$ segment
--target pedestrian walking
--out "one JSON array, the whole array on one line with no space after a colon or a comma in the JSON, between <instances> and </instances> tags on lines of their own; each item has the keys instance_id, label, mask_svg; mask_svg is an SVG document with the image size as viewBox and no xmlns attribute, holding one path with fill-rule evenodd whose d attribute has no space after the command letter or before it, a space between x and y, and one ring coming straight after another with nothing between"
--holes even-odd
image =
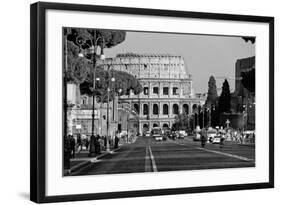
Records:
<instances>
[{"instance_id":1,"label":"pedestrian walking","mask_svg":"<svg viewBox=\"0 0 281 205\"><path fill-rule=\"evenodd\" d=\"M71 154L71 158L75 158L75 144L76 146L75 140L73 135L71 135L70 138L70 142Z\"/></svg>"},{"instance_id":2,"label":"pedestrian walking","mask_svg":"<svg viewBox=\"0 0 281 205\"><path fill-rule=\"evenodd\" d=\"M82 142L80 134L78 134L77 141L77 153L80 153L82 149Z\"/></svg>"},{"instance_id":3,"label":"pedestrian walking","mask_svg":"<svg viewBox=\"0 0 281 205\"><path fill-rule=\"evenodd\" d=\"M202 133L200 137L201 141L201 147L204 148L206 144L207 138L203 133Z\"/></svg>"},{"instance_id":4,"label":"pedestrian walking","mask_svg":"<svg viewBox=\"0 0 281 205\"><path fill-rule=\"evenodd\" d=\"M119 139L117 135L115 135L114 144L114 148L117 149L119 145Z\"/></svg>"},{"instance_id":5,"label":"pedestrian walking","mask_svg":"<svg viewBox=\"0 0 281 205\"><path fill-rule=\"evenodd\" d=\"M93 139L94 137L94 143L95 153L98 154L99 154L99 147L98 142L99 144L98 140L98 136L94 136Z\"/></svg>"},{"instance_id":6,"label":"pedestrian walking","mask_svg":"<svg viewBox=\"0 0 281 205\"><path fill-rule=\"evenodd\" d=\"M107 144L107 140L105 136L103 136L104 142L104 147L106 151Z\"/></svg>"},{"instance_id":7,"label":"pedestrian walking","mask_svg":"<svg viewBox=\"0 0 281 205\"><path fill-rule=\"evenodd\" d=\"M202 129L200 133L201 147L203 147L204 148L206 144L208 138L207 134L207 130L205 129L206 128Z\"/></svg>"},{"instance_id":8,"label":"pedestrian walking","mask_svg":"<svg viewBox=\"0 0 281 205\"><path fill-rule=\"evenodd\" d=\"M100 135L97 135L97 152L95 153L100 154L101 154L101 147L102 141Z\"/></svg>"},{"instance_id":9,"label":"pedestrian walking","mask_svg":"<svg viewBox=\"0 0 281 205\"><path fill-rule=\"evenodd\" d=\"M225 138L223 137L225 136L221 136L220 139L220 148L223 148Z\"/></svg>"},{"instance_id":10,"label":"pedestrian walking","mask_svg":"<svg viewBox=\"0 0 281 205\"><path fill-rule=\"evenodd\" d=\"M89 139L87 137L85 140L85 145L87 151L89 147Z\"/></svg>"},{"instance_id":11,"label":"pedestrian walking","mask_svg":"<svg viewBox=\"0 0 281 205\"><path fill-rule=\"evenodd\" d=\"M70 135L68 135L64 137L64 169L68 169L66 170L70 169L70 162L71 154L71 150Z\"/></svg>"}]
</instances>

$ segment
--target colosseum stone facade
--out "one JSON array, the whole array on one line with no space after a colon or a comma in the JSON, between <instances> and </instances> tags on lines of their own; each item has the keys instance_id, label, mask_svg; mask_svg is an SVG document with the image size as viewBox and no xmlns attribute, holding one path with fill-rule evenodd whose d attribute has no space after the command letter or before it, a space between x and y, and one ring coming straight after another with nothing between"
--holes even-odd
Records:
<instances>
[{"instance_id":1,"label":"colosseum stone facade","mask_svg":"<svg viewBox=\"0 0 281 205\"><path fill-rule=\"evenodd\" d=\"M143 87L143 92L137 95L132 92L128 95L119 97L119 106L125 103L128 104L136 110L138 114L137 118L131 116L129 119L131 126L129 127L137 129L139 133L144 133L151 130L155 126L163 128L171 128L177 114L184 113L190 115L194 106L205 103L205 99L194 94L193 87L193 82L191 74L189 74L183 57L178 55L162 54L144 54L127 53L123 54L119 54L113 58L108 58L102 63L105 68L128 72L137 78ZM122 119L118 119L119 127L126 127L129 125L123 125Z\"/></svg>"}]
</instances>

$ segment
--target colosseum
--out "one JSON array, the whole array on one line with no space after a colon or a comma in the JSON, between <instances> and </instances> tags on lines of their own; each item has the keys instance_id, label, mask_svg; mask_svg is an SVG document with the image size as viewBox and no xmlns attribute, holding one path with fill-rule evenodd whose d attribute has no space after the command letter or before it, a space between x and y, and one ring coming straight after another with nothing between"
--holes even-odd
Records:
<instances>
[{"instance_id":1,"label":"colosseum","mask_svg":"<svg viewBox=\"0 0 281 205\"><path fill-rule=\"evenodd\" d=\"M162 54L147 54L125 53L123 54L119 54L113 58L107 58L103 63L104 66L111 69L128 72L137 78L143 87L143 92L137 95L132 92L128 95L120 97L119 101L120 112L123 105L127 104L137 112L138 116L131 115L125 120L121 118L122 113L118 114L119 118L117 121L119 130L122 130L130 125L130 129L134 129L140 133L145 133L151 130L153 127L170 128L175 121L175 116L182 113L191 114L193 108L205 102L205 97L194 94L192 77L189 73L183 57L178 55Z\"/></svg>"}]
</instances>

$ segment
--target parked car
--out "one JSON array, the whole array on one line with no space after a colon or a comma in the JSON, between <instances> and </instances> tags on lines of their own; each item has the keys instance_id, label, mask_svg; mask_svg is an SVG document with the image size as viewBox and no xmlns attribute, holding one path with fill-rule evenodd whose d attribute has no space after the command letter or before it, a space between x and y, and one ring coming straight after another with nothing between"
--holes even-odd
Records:
<instances>
[{"instance_id":1,"label":"parked car","mask_svg":"<svg viewBox=\"0 0 281 205\"><path fill-rule=\"evenodd\" d=\"M209 129L208 127L207 134L207 141L212 143L213 140L217 134L217 130L216 129L212 129L211 126Z\"/></svg>"},{"instance_id":2,"label":"parked car","mask_svg":"<svg viewBox=\"0 0 281 205\"><path fill-rule=\"evenodd\" d=\"M212 144L219 144L220 142L221 136L217 135L215 135L213 139L212 137L212 142L211 140Z\"/></svg>"},{"instance_id":3,"label":"parked car","mask_svg":"<svg viewBox=\"0 0 281 205\"><path fill-rule=\"evenodd\" d=\"M150 133L148 131L145 135L145 137L150 137Z\"/></svg>"},{"instance_id":4,"label":"parked car","mask_svg":"<svg viewBox=\"0 0 281 205\"><path fill-rule=\"evenodd\" d=\"M183 138L188 136L187 135L186 131L183 130L179 130L181 131L178 131L178 135L179 133L178 138L181 139L185 139Z\"/></svg>"},{"instance_id":5,"label":"parked car","mask_svg":"<svg viewBox=\"0 0 281 205\"><path fill-rule=\"evenodd\" d=\"M212 139L212 144L220 144L221 140L221 138L225 138L225 134L226 134L224 130L219 130L217 134L215 135L213 141Z\"/></svg>"},{"instance_id":6,"label":"parked car","mask_svg":"<svg viewBox=\"0 0 281 205\"><path fill-rule=\"evenodd\" d=\"M255 141L255 131L249 130L247 130L242 133L243 135L243 139L244 143L254 143Z\"/></svg>"}]
</instances>

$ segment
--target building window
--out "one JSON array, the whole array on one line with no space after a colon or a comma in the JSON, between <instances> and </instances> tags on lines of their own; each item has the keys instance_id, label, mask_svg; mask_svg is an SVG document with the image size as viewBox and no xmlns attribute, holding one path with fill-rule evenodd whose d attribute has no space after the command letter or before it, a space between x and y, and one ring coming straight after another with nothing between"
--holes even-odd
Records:
<instances>
[{"instance_id":1,"label":"building window","mask_svg":"<svg viewBox=\"0 0 281 205\"><path fill-rule=\"evenodd\" d=\"M144 95L148 95L149 90L148 87L144 87L143 90Z\"/></svg>"},{"instance_id":2,"label":"building window","mask_svg":"<svg viewBox=\"0 0 281 205\"><path fill-rule=\"evenodd\" d=\"M169 108L167 104L164 104L163 107L163 115L168 115L169 113L169 109L168 111Z\"/></svg>"},{"instance_id":3,"label":"building window","mask_svg":"<svg viewBox=\"0 0 281 205\"><path fill-rule=\"evenodd\" d=\"M169 93L169 87L163 87L163 95L168 95Z\"/></svg>"},{"instance_id":4,"label":"building window","mask_svg":"<svg viewBox=\"0 0 281 205\"><path fill-rule=\"evenodd\" d=\"M185 114L189 114L189 106L186 104L184 104L183 107L183 113Z\"/></svg>"},{"instance_id":5,"label":"building window","mask_svg":"<svg viewBox=\"0 0 281 205\"><path fill-rule=\"evenodd\" d=\"M157 87L153 87L153 94L159 94L159 88Z\"/></svg>"},{"instance_id":6,"label":"building window","mask_svg":"<svg viewBox=\"0 0 281 205\"><path fill-rule=\"evenodd\" d=\"M178 91L178 87L173 87L173 95L178 95L179 94Z\"/></svg>"},{"instance_id":7,"label":"building window","mask_svg":"<svg viewBox=\"0 0 281 205\"><path fill-rule=\"evenodd\" d=\"M153 107L153 115L158 115L159 113L159 109L157 104L154 104Z\"/></svg>"},{"instance_id":8,"label":"building window","mask_svg":"<svg viewBox=\"0 0 281 205\"><path fill-rule=\"evenodd\" d=\"M174 104L173 107L173 114L179 114L179 108L177 104Z\"/></svg>"},{"instance_id":9,"label":"building window","mask_svg":"<svg viewBox=\"0 0 281 205\"><path fill-rule=\"evenodd\" d=\"M87 97L83 97L81 100L81 104L86 105L87 105L88 101L87 103L88 100Z\"/></svg>"},{"instance_id":10,"label":"building window","mask_svg":"<svg viewBox=\"0 0 281 205\"><path fill-rule=\"evenodd\" d=\"M149 113L149 109L147 104L144 104L143 107L143 115L148 115Z\"/></svg>"}]
</instances>

